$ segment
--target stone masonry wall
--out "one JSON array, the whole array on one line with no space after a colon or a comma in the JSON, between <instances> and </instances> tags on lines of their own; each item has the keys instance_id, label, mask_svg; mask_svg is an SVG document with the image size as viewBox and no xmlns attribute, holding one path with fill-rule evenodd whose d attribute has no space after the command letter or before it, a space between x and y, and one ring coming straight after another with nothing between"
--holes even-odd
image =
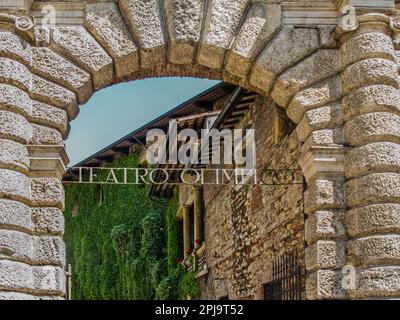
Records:
<instances>
[{"instance_id":1,"label":"stone masonry wall","mask_svg":"<svg viewBox=\"0 0 400 320\"><path fill-rule=\"evenodd\" d=\"M236 190L234 186L212 187L206 186L204 192L206 208L206 239L209 274L199 280L203 290L203 298L220 298L227 295L231 299L257 299L262 298L262 286L268 279L273 258L295 247L299 249L300 255L304 258L304 225L303 202L303 185L279 186L264 186L248 185ZM251 127L255 129L257 158L257 168L296 168L300 152L297 136L294 131L277 146L274 142L274 105L269 100L259 97L248 114L238 127Z\"/></svg>"}]
</instances>

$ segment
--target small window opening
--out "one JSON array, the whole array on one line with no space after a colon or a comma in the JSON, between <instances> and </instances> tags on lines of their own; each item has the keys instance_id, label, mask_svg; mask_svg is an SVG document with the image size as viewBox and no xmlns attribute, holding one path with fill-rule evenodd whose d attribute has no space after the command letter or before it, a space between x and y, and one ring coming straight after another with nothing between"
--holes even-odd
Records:
<instances>
[{"instance_id":1,"label":"small window opening","mask_svg":"<svg viewBox=\"0 0 400 320\"><path fill-rule=\"evenodd\" d=\"M79 209L79 202L78 197L74 197L72 208L71 212L73 217L76 217L78 215Z\"/></svg>"},{"instance_id":2,"label":"small window opening","mask_svg":"<svg viewBox=\"0 0 400 320\"><path fill-rule=\"evenodd\" d=\"M101 206L104 204L105 199L104 190L102 186L98 186L97 190L98 194L98 205Z\"/></svg>"}]
</instances>

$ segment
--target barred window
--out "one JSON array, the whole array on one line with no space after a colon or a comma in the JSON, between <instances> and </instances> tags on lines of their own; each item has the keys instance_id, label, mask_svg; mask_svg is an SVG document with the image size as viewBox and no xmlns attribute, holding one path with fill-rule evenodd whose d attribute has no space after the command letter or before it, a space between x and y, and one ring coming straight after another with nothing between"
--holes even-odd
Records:
<instances>
[{"instance_id":1,"label":"barred window","mask_svg":"<svg viewBox=\"0 0 400 320\"><path fill-rule=\"evenodd\" d=\"M298 254L295 250L294 252L289 252L275 259L272 266L272 279L273 280L263 285L264 295L264 300L301 300L304 289L304 270L300 263Z\"/></svg>"}]
</instances>

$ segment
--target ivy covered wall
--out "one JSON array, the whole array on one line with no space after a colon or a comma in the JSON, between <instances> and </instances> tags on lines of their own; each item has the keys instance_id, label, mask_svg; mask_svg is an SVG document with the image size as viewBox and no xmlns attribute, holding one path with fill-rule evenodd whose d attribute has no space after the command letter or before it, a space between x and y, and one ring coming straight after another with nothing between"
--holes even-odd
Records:
<instances>
[{"instance_id":1,"label":"ivy covered wall","mask_svg":"<svg viewBox=\"0 0 400 320\"><path fill-rule=\"evenodd\" d=\"M96 185L71 184L66 189L66 209L65 214L66 228L65 239L67 251L67 263L72 264L73 276L72 292L74 299L178 299L195 298L200 294L193 273L185 273L177 262L181 255L180 251L181 231L175 218L178 207L178 195L169 201L162 199L150 200L149 195L149 186L105 185L101 187ZM138 166L138 155L134 153L128 156L115 160L111 167L128 167L133 168Z\"/></svg>"}]
</instances>

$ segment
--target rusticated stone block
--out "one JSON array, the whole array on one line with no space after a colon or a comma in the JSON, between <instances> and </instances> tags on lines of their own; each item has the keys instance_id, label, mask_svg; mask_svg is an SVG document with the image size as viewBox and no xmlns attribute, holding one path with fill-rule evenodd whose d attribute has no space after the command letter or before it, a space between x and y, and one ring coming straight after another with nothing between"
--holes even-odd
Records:
<instances>
[{"instance_id":1,"label":"rusticated stone block","mask_svg":"<svg viewBox=\"0 0 400 320\"><path fill-rule=\"evenodd\" d=\"M0 289L12 290L21 291L31 291L33 288L33 284L32 267L27 264L12 261L4 260L0 260Z\"/></svg>"},{"instance_id":2,"label":"rusticated stone block","mask_svg":"<svg viewBox=\"0 0 400 320\"><path fill-rule=\"evenodd\" d=\"M9 301L18 300L46 300L64 300L64 298L60 296L52 296L40 295L36 296L28 294L17 292L7 291L4 291L0 292L0 300L11 300Z\"/></svg>"},{"instance_id":3,"label":"rusticated stone block","mask_svg":"<svg viewBox=\"0 0 400 320\"><path fill-rule=\"evenodd\" d=\"M314 181L310 183L306 192L305 193L305 212L312 213L319 210L330 209L339 209L345 207L345 196L343 184L343 178L338 177L329 179L327 178L318 178Z\"/></svg>"},{"instance_id":4,"label":"rusticated stone block","mask_svg":"<svg viewBox=\"0 0 400 320\"><path fill-rule=\"evenodd\" d=\"M32 125L33 133L31 141L30 139L30 144L33 145L63 145L63 138L61 134L57 129L51 128L44 126L34 124Z\"/></svg>"},{"instance_id":5,"label":"rusticated stone block","mask_svg":"<svg viewBox=\"0 0 400 320\"><path fill-rule=\"evenodd\" d=\"M312 147L325 146L334 146L343 145L344 141L343 127L337 127L332 129L324 129L312 131L308 138L305 142L302 147L302 151L305 155Z\"/></svg>"},{"instance_id":6,"label":"rusticated stone block","mask_svg":"<svg viewBox=\"0 0 400 320\"><path fill-rule=\"evenodd\" d=\"M0 139L0 163L3 168L7 168L23 172L27 172L29 169L29 163L30 163L26 146L16 142L9 140Z\"/></svg>"},{"instance_id":7,"label":"rusticated stone block","mask_svg":"<svg viewBox=\"0 0 400 320\"><path fill-rule=\"evenodd\" d=\"M65 272L62 268L58 267L48 266L38 266L32 268L32 272L33 284L34 290L41 294L49 294L63 296L65 295L66 285L66 279Z\"/></svg>"},{"instance_id":8,"label":"rusticated stone block","mask_svg":"<svg viewBox=\"0 0 400 320\"><path fill-rule=\"evenodd\" d=\"M37 74L58 84L76 93L80 104L84 104L89 99L92 94L92 89L91 76L85 71L77 67L65 59L48 48L45 47L41 48L33 48L33 66Z\"/></svg>"},{"instance_id":9,"label":"rusticated stone block","mask_svg":"<svg viewBox=\"0 0 400 320\"><path fill-rule=\"evenodd\" d=\"M376 142L352 149L348 152L345 163L346 169L346 177L350 178L352 177L359 176L373 172L396 172L400 173L400 144L388 142Z\"/></svg>"},{"instance_id":10,"label":"rusticated stone block","mask_svg":"<svg viewBox=\"0 0 400 320\"><path fill-rule=\"evenodd\" d=\"M14 171L10 170L0 169L0 198L13 199L21 200L25 202L30 201L30 179L25 175L19 172Z\"/></svg>"},{"instance_id":11,"label":"rusticated stone block","mask_svg":"<svg viewBox=\"0 0 400 320\"><path fill-rule=\"evenodd\" d=\"M346 213L346 224L348 233L353 237L357 237L380 233L400 233L400 204L390 203L386 204L382 204L370 205L350 210Z\"/></svg>"},{"instance_id":12,"label":"rusticated stone block","mask_svg":"<svg viewBox=\"0 0 400 320\"><path fill-rule=\"evenodd\" d=\"M65 295L65 273L63 269L59 267L47 266L35 266L33 267L27 264L18 262L4 260L0 260L0 290L3 289L9 291L28 292L33 294L61 296ZM45 299L47 298L52 299L52 297L42 297Z\"/></svg>"},{"instance_id":13,"label":"rusticated stone block","mask_svg":"<svg viewBox=\"0 0 400 320\"><path fill-rule=\"evenodd\" d=\"M341 49L342 60L341 62L343 67L346 67L354 63L365 59L374 58L381 58L390 60L395 61L394 52L393 41L391 37L383 33L375 32L370 33L364 33L354 37L349 40L342 45L340 51Z\"/></svg>"},{"instance_id":14,"label":"rusticated stone block","mask_svg":"<svg viewBox=\"0 0 400 320\"><path fill-rule=\"evenodd\" d=\"M347 246L348 254L348 262L356 266L375 265L397 265L400 261L400 235L379 235L356 239L348 242Z\"/></svg>"},{"instance_id":15,"label":"rusticated stone block","mask_svg":"<svg viewBox=\"0 0 400 320\"><path fill-rule=\"evenodd\" d=\"M311 86L306 89L302 90L296 94L290 103L287 109L287 115L293 122L298 123L301 119L306 111L312 109L316 108L335 101L341 99L341 94L340 90L341 86L341 80L339 76L334 77L318 83Z\"/></svg>"},{"instance_id":16,"label":"rusticated stone block","mask_svg":"<svg viewBox=\"0 0 400 320\"><path fill-rule=\"evenodd\" d=\"M139 69L138 49L134 42L120 13L117 4L110 2L105 3L91 3L86 5L86 16L85 25L89 31L93 34L96 39L107 51L109 55L113 58L115 66L116 76L121 78L130 74L131 74Z\"/></svg>"},{"instance_id":17,"label":"rusticated stone block","mask_svg":"<svg viewBox=\"0 0 400 320\"><path fill-rule=\"evenodd\" d=\"M32 208L32 218L33 226L35 234L46 235L57 235L62 236L64 232L64 217L62 211L56 208Z\"/></svg>"},{"instance_id":18,"label":"rusticated stone block","mask_svg":"<svg viewBox=\"0 0 400 320\"><path fill-rule=\"evenodd\" d=\"M65 250L63 240L59 237L41 236L39 237L30 235L26 233L17 231L7 230L0 230L0 259L5 259L27 263L33 265L56 265L63 266L65 263Z\"/></svg>"},{"instance_id":19,"label":"rusticated stone block","mask_svg":"<svg viewBox=\"0 0 400 320\"><path fill-rule=\"evenodd\" d=\"M25 116L31 114L32 110L32 102L28 94L22 90L16 87L10 85L4 84L0 84L0 109L4 110L9 111L15 112Z\"/></svg>"},{"instance_id":20,"label":"rusticated stone block","mask_svg":"<svg viewBox=\"0 0 400 320\"><path fill-rule=\"evenodd\" d=\"M54 47L64 55L69 58L92 75L94 88L99 89L104 87L111 83L113 78L113 65L112 60L106 52L86 30L86 29L80 26L68 26L64 27L58 27L53 31Z\"/></svg>"},{"instance_id":21,"label":"rusticated stone block","mask_svg":"<svg viewBox=\"0 0 400 320\"><path fill-rule=\"evenodd\" d=\"M313 300L328 299L343 299L345 296L345 291L341 284L342 276L340 271L326 270L319 270L307 276L306 287L306 291L307 299Z\"/></svg>"},{"instance_id":22,"label":"rusticated stone block","mask_svg":"<svg viewBox=\"0 0 400 320\"><path fill-rule=\"evenodd\" d=\"M345 120L348 120L358 115L373 112L381 111L394 113L400 115L400 94L399 90L391 86L383 85L373 85L364 87L352 92L343 99L343 107Z\"/></svg>"},{"instance_id":23,"label":"rusticated stone block","mask_svg":"<svg viewBox=\"0 0 400 320\"><path fill-rule=\"evenodd\" d=\"M333 269L341 267L345 264L345 242L341 241L323 240L318 240L317 242L311 245L306 248L305 255L306 267L308 271L312 271L320 269Z\"/></svg>"},{"instance_id":24,"label":"rusticated stone block","mask_svg":"<svg viewBox=\"0 0 400 320\"><path fill-rule=\"evenodd\" d=\"M400 116L391 113L383 112L375 112L358 116L345 124L344 130L347 142L354 146L374 142L385 141L399 143L400 141Z\"/></svg>"},{"instance_id":25,"label":"rusticated stone block","mask_svg":"<svg viewBox=\"0 0 400 320\"><path fill-rule=\"evenodd\" d=\"M346 231L344 225L344 216L345 216L343 211L332 211L318 211L313 214L306 220L305 227L305 238L308 243L313 243L320 239L334 240L345 239Z\"/></svg>"},{"instance_id":26,"label":"rusticated stone block","mask_svg":"<svg viewBox=\"0 0 400 320\"><path fill-rule=\"evenodd\" d=\"M341 103L333 103L335 104L328 105L318 108L307 111L304 115L302 119L296 128L297 134L300 141L305 141L312 132L313 131L322 129L327 128L333 128L338 126L342 124L343 122L342 106Z\"/></svg>"},{"instance_id":27,"label":"rusticated stone block","mask_svg":"<svg viewBox=\"0 0 400 320\"><path fill-rule=\"evenodd\" d=\"M157 0L127 0L125 1L119 1L120 8L127 21L134 36L134 39L140 48L140 58L141 68L148 69L152 69L156 66L165 64L166 60L166 46L160 4Z\"/></svg>"},{"instance_id":28,"label":"rusticated stone block","mask_svg":"<svg viewBox=\"0 0 400 320\"><path fill-rule=\"evenodd\" d=\"M199 64L212 68L217 69L221 68L223 64L225 52L230 46L240 23L243 14L249 1L247 0L208 0L207 16L205 18L202 38L198 56L198 60Z\"/></svg>"},{"instance_id":29,"label":"rusticated stone block","mask_svg":"<svg viewBox=\"0 0 400 320\"><path fill-rule=\"evenodd\" d=\"M31 263L33 258L33 240L31 236L25 233L16 231L8 230L0 230L0 259L4 259L22 262Z\"/></svg>"},{"instance_id":30,"label":"rusticated stone block","mask_svg":"<svg viewBox=\"0 0 400 320\"><path fill-rule=\"evenodd\" d=\"M300 90L305 88L313 84L331 77L339 73L339 54L338 50L332 49L323 49L318 51L298 64L284 72L281 76L278 77L271 93L272 98L280 105L286 107L295 94Z\"/></svg>"},{"instance_id":31,"label":"rusticated stone block","mask_svg":"<svg viewBox=\"0 0 400 320\"><path fill-rule=\"evenodd\" d=\"M197 46L201 36L202 24L204 8L204 1L200 0L165 0L164 4L169 35L170 45L169 50L169 59L172 63L179 64L189 64L193 63L195 57Z\"/></svg>"},{"instance_id":32,"label":"rusticated stone block","mask_svg":"<svg viewBox=\"0 0 400 320\"><path fill-rule=\"evenodd\" d=\"M25 144L31 139L32 135L32 129L30 123L26 119L26 118L18 114L11 112L0 110L0 138L5 138L14 140Z\"/></svg>"},{"instance_id":33,"label":"rusticated stone block","mask_svg":"<svg viewBox=\"0 0 400 320\"><path fill-rule=\"evenodd\" d=\"M349 297L362 298L381 297L400 296L400 267L394 266L389 266L387 267L376 267L365 269L357 270L357 282L356 289L352 290L349 290Z\"/></svg>"},{"instance_id":34,"label":"rusticated stone block","mask_svg":"<svg viewBox=\"0 0 400 320\"><path fill-rule=\"evenodd\" d=\"M32 76L28 68L24 65L14 60L6 58L0 58L0 78L1 82L4 82L18 87L29 92L32 86Z\"/></svg>"},{"instance_id":35,"label":"rusticated stone block","mask_svg":"<svg viewBox=\"0 0 400 320\"><path fill-rule=\"evenodd\" d=\"M375 173L377 174L372 174L353 179L346 182L346 186L347 202L348 206L353 207L372 204L382 202L395 203L400 201L400 174L390 173Z\"/></svg>"},{"instance_id":36,"label":"rusticated stone block","mask_svg":"<svg viewBox=\"0 0 400 320\"><path fill-rule=\"evenodd\" d=\"M47 236L40 236L38 237L33 237L32 246L33 244L33 257L32 257L34 264L47 265L56 265L62 267L65 265L65 248L63 240L59 237Z\"/></svg>"},{"instance_id":37,"label":"rusticated stone block","mask_svg":"<svg viewBox=\"0 0 400 320\"><path fill-rule=\"evenodd\" d=\"M62 134L63 138L66 138L69 129L69 125L68 116L65 110L37 101L33 101L33 105L32 114L30 118L31 122L42 125L51 127L57 129Z\"/></svg>"},{"instance_id":38,"label":"rusticated stone block","mask_svg":"<svg viewBox=\"0 0 400 320\"><path fill-rule=\"evenodd\" d=\"M254 65L250 78L250 83L256 87L268 93L276 77L294 64L318 49L318 34L317 30L303 28L297 29L286 27L274 38L270 44L260 55Z\"/></svg>"},{"instance_id":39,"label":"rusticated stone block","mask_svg":"<svg viewBox=\"0 0 400 320\"><path fill-rule=\"evenodd\" d=\"M31 185L32 201L35 206L56 207L64 211L64 189L60 180L53 178L32 178L31 181Z\"/></svg>"},{"instance_id":40,"label":"rusticated stone block","mask_svg":"<svg viewBox=\"0 0 400 320\"><path fill-rule=\"evenodd\" d=\"M9 58L15 60L17 60L22 63L28 66L32 64L32 55L31 46L25 41L16 35L11 32L7 31L0 31L0 56Z\"/></svg>"},{"instance_id":41,"label":"rusticated stone block","mask_svg":"<svg viewBox=\"0 0 400 320\"><path fill-rule=\"evenodd\" d=\"M27 232L31 231L33 227L31 217L31 209L26 205L20 202L10 200L0 199L0 227L8 229L21 230Z\"/></svg>"},{"instance_id":42,"label":"rusticated stone block","mask_svg":"<svg viewBox=\"0 0 400 320\"><path fill-rule=\"evenodd\" d=\"M18 292L14 292L2 291L0 293L0 300L9 301L20 300L18 301L29 300L38 300L38 297L31 295Z\"/></svg>"},{"instance_id":43,"label":"rusticated stone block","mask_svg":"<svg viewBox=\"0 0 400 320\"><path fill-rule=\"evenodd\" d=\"M33 86L31 94L33 98L48 104L54 105L67 111L68 116L70 120L74 119L78 115L79 111L78 105L75 93L53 83L36 76L33 76Z\"/></svg>"},{"instance_id":44,"label":"rusticated stone block","mask_svg":"<svg viewBox=\"0 0 400 320\"><path fill-rule=\"evenodd\" d=\"M247 76L253 62L257 57L266 45L279 30L282 24L281 17L281 9L280 5L273 5L261 3L253 3L246 17L246 18L237 35L232 46L232 50L228 54L225 68L229 72L236 76L243 77Z\"/></svg>"},{"instance_id":45,"label":"rusticated stone block","mask_svg":"<svg viewBox=\"0 0 400 320\"><path fill-rule=\"evenodd\" d=\"M342 74L343 90L345 94L349 93L354 90L364 86L373 85L387 85L392 86L397 89L399 87L397 66L395 62L389 60L378 58L374 58L372 59L367 59L356 63L347 68Z\"/></svg>"}]
</instances>

